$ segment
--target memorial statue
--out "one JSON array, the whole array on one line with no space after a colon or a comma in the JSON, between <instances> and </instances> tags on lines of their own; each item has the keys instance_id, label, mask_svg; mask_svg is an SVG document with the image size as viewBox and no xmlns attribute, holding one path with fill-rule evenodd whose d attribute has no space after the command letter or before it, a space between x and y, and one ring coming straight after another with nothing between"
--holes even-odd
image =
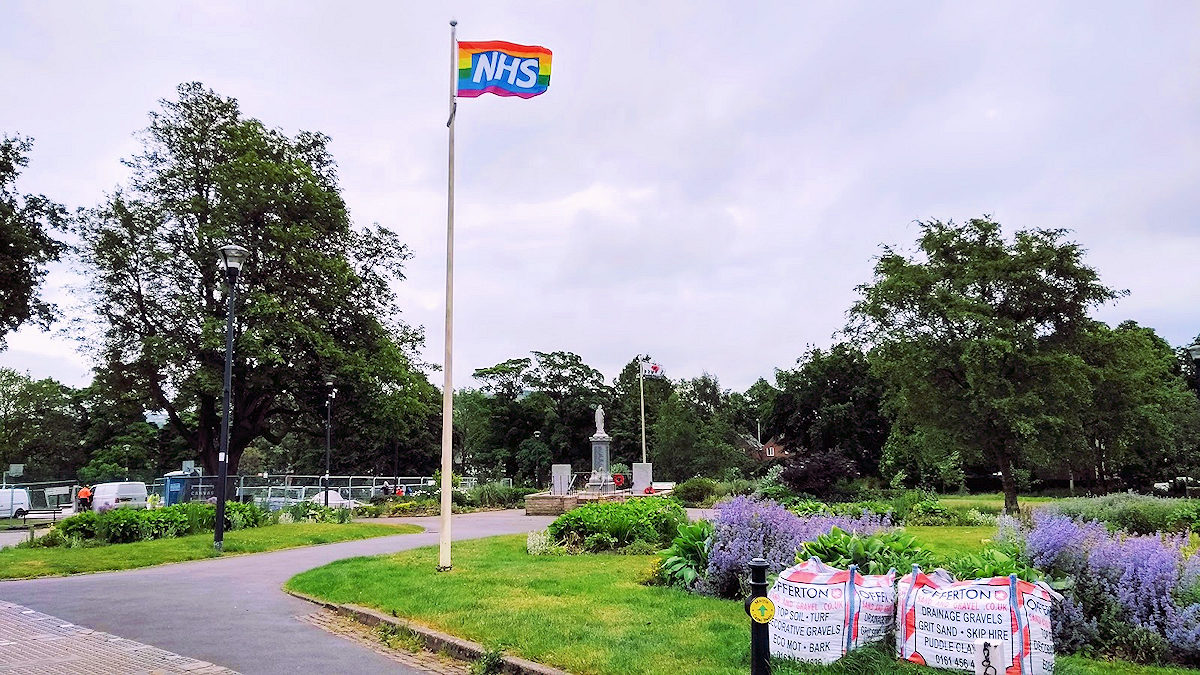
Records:
<instances>
[{"instance_id":1,"label":"memorial statue","mask_svg":"<svg viewBox=\"0 0 1200 675\"><path fill-rule=\"evenodd\" d=\"M606 434L604 428L604 411L602 406L597 406L595 413L596 430L595 435L598 436L605 436Z\"/></svg>"}]
</instances>

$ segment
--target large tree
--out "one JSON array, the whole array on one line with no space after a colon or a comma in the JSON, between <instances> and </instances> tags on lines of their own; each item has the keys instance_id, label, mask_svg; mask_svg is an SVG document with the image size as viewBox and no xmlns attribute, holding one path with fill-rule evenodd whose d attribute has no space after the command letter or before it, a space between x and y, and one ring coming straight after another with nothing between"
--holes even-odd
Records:
<instances>
[{"instance_id":1,"label":"large tree","mask_svg":"<svg viewBox=\"0 0 1200 675\"><path fill-rule=\"evenodd\" d=\"M37 380L8 368L0 368L0 463L6 470L9 463L22 463L26 465L24 481L58 480L73 475L86 460L86 451L81 443L76 422L80 415L75 400L76 392L69 387L49 378Z\"/></svg>"},{"instance_id":2,"label":"large tree","mask_svg":"<svg viewBox=\"0 0 1200 675\"><path fill-rule=\"evenodd\" d=\"M1093 476L1102 489L1108 489L1110 477L1120 474L1127 486L1145 489L1164 476L1164 470L1178 471L1180 461L1194 442L1200 404L1182 376L1176 356L1170 345L1152 330L1127 320L1114 329L1098 321L1082 331L1079 340L1079 352L1087 364L1090 384L1090 401L1081 411L1083 447L1071 460L1074 473Z\"/></svg>"},{"instance_id":3,"label":"large tree","mask_svg":"<svg viewBox=\"0 0 1200 675\"><path fill-rule=\"evenodd\" d=\"M410 254L391 230L353 226L341 194L327 136L303 131L292 138L242 114L236 100L220 96L197 82L179 86L177 100L165 100L143 135L143 150L128 161L132 181L84 217L78 228L84 265L93 282L89 300L98 322L96 348L106 362L128 374L208 469L217 469L227 296L216 252L225 243L238 243L251 251L239 281L235 336L229 464L233 473L244 450L259 437L276 444L294 430L320 435L329 379L361 409L384 403L383 395L410 380L421 334L400 323L392 283L402 278L401 266Z\"/></svg>"},{"instance_id":4,"label":"large tree","mask_svg":"<svg viewBox=\"0 0 1200 675\"><path fill-rule=\"evenodd\" d=\"M46 264L59 258L63 247L49 235L52 230L62 227L66 219L64 208L41 195L21 195L15 191L15 182L22 168L26 166L32 144L30 139L2 137L0 141L0 348L4 347L6 334L29 321L46 328L55 315L54 306L40 298L39 289L46 273Z\"/></svg>"},{"instance_id":5,"label":"large tree","mask_svg":"<svg viewBox=\"0 0 1200 675\"><path fill-rule=\"evenodd\" d=\"M776 376L779 392L775 395L766 426L770 435L782 435L787 445L801 455L839 454L854 465L859 475L878 475L882 450L891 429L882 409L884 382L871 372L867 356L854 345L842 342L834 345L827 351L817 348L810 349L798 362L795 369L777 371Z\"/></svg>"},{"instance_id":6,"label":"large tree","mask_svg":"<svg viewBox=\"0 0 1200 675\"><path fill-rule=\"evenodd\" d=\"M1078 413L1089 386L1083 360L1072 351L1074 339L1087 322L1089 309L1118 295L1100 283L1096 272L1083 263L1083 249L1065 239L1064 230L1022 230L1006 241L999 224L984 216L961 225L938 221L922 222L917 254L910 257L886 246L875 266L873 282L859 287L861 298L852 308L848 331L871 348L872 366L888 385L888 406L895 419L891 436L925 434L968 457L985 457L1001 474L1007 510L1018 511L1016 470L1050 459L1049 447L1078 423Z\"/></svg>"}]
</instances>

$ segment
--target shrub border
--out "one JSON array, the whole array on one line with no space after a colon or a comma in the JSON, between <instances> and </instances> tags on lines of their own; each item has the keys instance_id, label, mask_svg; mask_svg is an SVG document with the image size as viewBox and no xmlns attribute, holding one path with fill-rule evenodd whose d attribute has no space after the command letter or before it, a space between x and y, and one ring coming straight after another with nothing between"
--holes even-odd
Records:
<instances>
[{"instance_id":1,"label":"shrub border","mask_svg":"<svg viewBox=\"0 0 1200 675\"><path fill-rule=\"evenodd\" d=\"M369 627L387 624L413 632L423 644L426 650L442 653L463 661L477 661L490 651L481 644L438 631L406 619L387 615L374 609L351 604L341 604L329 602L292 589L284 588L284 593L331 610ZM571 675L566 671L521 658L504 654L502 672L514 675Z\"/></svg>"}]
</instances>

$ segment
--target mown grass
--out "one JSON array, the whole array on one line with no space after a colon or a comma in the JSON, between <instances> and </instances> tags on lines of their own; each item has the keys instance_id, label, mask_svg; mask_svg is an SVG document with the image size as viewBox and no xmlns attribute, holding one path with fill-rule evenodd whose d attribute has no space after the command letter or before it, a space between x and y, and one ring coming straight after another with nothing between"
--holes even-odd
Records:
<instances>
[{"instance_id":1,"label":"mown grass","mask_svg":"<svg viewBox=\"0 0 1200 675\"><path fill-rule=\"evenodd\" d=\"M966 495L950 494L937 495L939 499L945 506L956 509L975 509L984 513L997 514L1002 513L1004 505L1004 495L1000 493L979 493ZM1055 497L1018 496L1018 505L1023 509L1027 506L1034 506L1055 501Z\"/></svg>"},{"instance_id":2,"label":"mown grass","mask_svg":"<svg viewBox=\"0 0 1200 675\"><path fill-rule=\"evenodd\" d=\"M454 570L436 573L437 548L429 547L391 555L343 560L301 574L288 581L287 588L335 602L373 607L494 648L583 675L677 675L745 675L749 665L749 622L740 602L693 595L673 589L640 585L653 560L652 556L589 555L532 557L524 552L524 534L454 543ZM860 675L930 675L947 672L899 663L885 647L858 652L830 667L779 662L776 674ZM1056 672L1077 675L1128 673L1135 675L1182 675L1196 671L1144 667L1070 657L1061 659Z\"/></svg>"},{"instance_id":3,"label":"mown grass","mask_svg":"<svg viewBox=\"0 0 1200 675\"><path fill-rule=\"evenodd\" d=\"M146 567L160 564L215 557L212 532L176 538L85 548L11 548L0 550L0 579L65 575ZM225 555L263 552L281 549L423 531L419 526L354 523L345 524L323 523L299 523L231 531L226 533L224 539Z\"/></svg>"},{"instance_id":4,"label":"mown grass","mask_svg":"<svg viewBox=\"0 0 1200 675\"><path fill-rule=\"evenodd\" d=\"M996 534L997 528L993 524L983 526L904 526L904 531L920 540L928 549L943 555L951 555L957 552L972 553L981 551Z\"/></svg>"}]
</instances>

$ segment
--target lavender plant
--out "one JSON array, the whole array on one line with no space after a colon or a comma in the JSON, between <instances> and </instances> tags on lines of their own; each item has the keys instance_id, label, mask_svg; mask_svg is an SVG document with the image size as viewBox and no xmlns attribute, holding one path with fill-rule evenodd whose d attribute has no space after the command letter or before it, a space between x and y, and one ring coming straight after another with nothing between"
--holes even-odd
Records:
<instances>
[{"instance_id":1,"label":"lavender plant","mask_svg":"<svg viewBox=\"0 0 1200 675\"><path fill-rule=\"evenodd\" d=\"M1187 534L1161 533L1139 536L1108 530L1100 521L1078 521L1064 515L1038 512L1034 516L1034 526L1026 535L1025 554L1032 564L1057 580L1067 596L1056 610L1055 638L1060 648L1067 652L1098 650L1110 655L1147 662L1158 661L1169 648L1172 659L1189 663L1200 659L1200 606L1197 589L1200 578L1200 560L1189 554Z\"/></svg>"},{"instance_id":2,"label":"lavender plant","mask_svg":"<svg viewBox=\"0 0 1200 675\"><path fill-rule=\"evenodd\" d=\"M867 513L857 517L827 515L797 516L774 501L740 496L716 506L718 511L714 524L713 542L704 578L695 587L703 593L730 598L745 596L749 561L757 556L766 559L769 565L768 572L774 574L793 564L796 553L804 543L830 531L835 526L847 532L870 534L891 530L889 517Z\"/></svg>"}]
</instances>

